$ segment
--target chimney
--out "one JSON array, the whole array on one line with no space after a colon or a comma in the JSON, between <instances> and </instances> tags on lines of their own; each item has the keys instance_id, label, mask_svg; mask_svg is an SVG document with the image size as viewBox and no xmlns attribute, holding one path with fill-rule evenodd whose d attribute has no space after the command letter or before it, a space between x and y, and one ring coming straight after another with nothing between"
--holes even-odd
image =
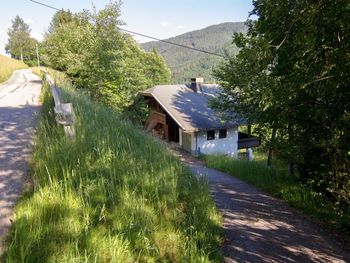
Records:
<instances>
[{"instance_id":1,"label":"chimney","mask_svg":"<svg viewBox=\"0 0 350 263\"><path fill-rule=\"evenodd\" d=\"M191 78L191 82L190 87L195 93L201 93L202 89L201 88L201 83L202 85L204 81L203 78L198 77L196 78Z\"/></svg>"}]
</instances>

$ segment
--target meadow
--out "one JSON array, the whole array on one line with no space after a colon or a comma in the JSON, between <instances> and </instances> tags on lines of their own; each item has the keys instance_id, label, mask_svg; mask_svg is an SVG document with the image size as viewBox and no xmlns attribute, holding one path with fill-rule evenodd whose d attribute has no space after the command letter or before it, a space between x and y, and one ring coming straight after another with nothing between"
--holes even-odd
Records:
<instances>
[{"instance_id":1,"label":"meadow","mask_svg":"<svg viewBox=\"0 0 350 263\"><path fill-rule=\"evenodd\" d=\"M23 69L28 67L26 64L18 60L13 59L2 55L0 55L0 83L1 83L9 79L13 72L14 71L18 69Z\"/></svg>"},{"instance_id":2,"label":"meadow","mask_svg":"<svg viewBox=\"0 0 350 263\"><path fill-rule=\"evenodd\" d=\"M43 108L41 121L38 128L35 148L31 162L32 166L33 182L16 206L13 224L7 242L7 250L4 256L4 262L222 262L222 256L219 249L221 240L221 218L216 209L205 182L195 177L160 143L134 126L117 113L90 100L88 96L79 90L75 90L67 79L56 73L57 81L62 88L64 101L74 104L76 137L73 141L65 136L62 127L56 124L53 112L53 100L45 84L42 97Z\"/></svg>"}]
</instances>

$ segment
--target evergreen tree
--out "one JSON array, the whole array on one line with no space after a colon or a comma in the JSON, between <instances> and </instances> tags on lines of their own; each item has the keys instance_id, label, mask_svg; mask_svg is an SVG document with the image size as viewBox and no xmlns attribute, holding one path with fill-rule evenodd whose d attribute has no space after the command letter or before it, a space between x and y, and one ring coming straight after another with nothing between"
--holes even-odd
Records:
<instances>
[{"instance_id":1,"label":"evergreen tree","mask_svg":"<svg viewBox=\"0 0 350 263\"><path fill-rule=\"evenodd\" d=\"M50 23L50 28L49 26L48 32L51 33L53 32L61 26L65 24L67 24L73 21L74 20L74 16L71 12L70 10L64 11L66 10L62 10L55 13Z\"/></svg>"},{"instance_id":2,"label":"evergreen tree","mask_svg":"<svg viewBox=\"0 0 350 263\"><path fill-rule=\"evenodd\" d=\"M22 61L31 59L31 57L35 52L35 45L36 43L34 39L30 37L30 31L29 25L26 24L22 18L17 15L12 21L12 25L8 32L9 39L7 44L5 48L6 52L10 54L12 58L21 59Z\"/></svg>"}]
</instances>

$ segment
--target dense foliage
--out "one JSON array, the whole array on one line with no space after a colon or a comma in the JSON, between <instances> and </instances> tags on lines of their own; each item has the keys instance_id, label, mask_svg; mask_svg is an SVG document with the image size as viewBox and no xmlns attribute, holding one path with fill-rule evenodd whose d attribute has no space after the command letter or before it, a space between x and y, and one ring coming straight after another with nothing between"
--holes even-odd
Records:
<instances>
[{"instance_id":1,"label":"dense foliage","mask_svg":"<svg viewBox=\"0 0 350 263\"><path fill-rule=\"evenodd\" d=\"M24 20L17 15L12 21L12 26L8 30L8 35L9 37L7 45L5 47L6 52L11 55L11 57L16 59L20 59L29 65L33 65L36 61L36 49L37 41L29 36L31 31L28 24L25 23Z\"/></svg>"},{"instance_id":2,"label":"dense foliage","mask_svg":"<svg viewBox=\"0 0 350 263\"><path fill-rule=\"evenodd\" d=\"M135 102L135 98L138 92L154 85L168 82L170 74L162 59L154 52L147 53L140 48L130 35L122 33L118 28L123 22L119 19L120 13L119 3L110 3L103 9L99 11L85 11L75 15L69 12L60 11L56 13L46 34L43 44L45 50L44 59L49 66L67 73L72 79L77 87L87 89L92 97L105 104L117 110L126 110Z\"/></svg>"},{"instance_id":3,"label":"dense foliage","mask_svg":"<svg viewBox=\"0 0 350 263\"><path fill-rule=\"evenodd\" d=\"M212 75L212 70L218 63L222 61L222 58L215 56L203 53L157 41L142 44L142 47L146 50L156 49L159 54L163 56L172 73L172 81L175 83L184 83L188 82L190 78L197 77L203 77L206 82L211 82L216 81ZM234 46L231 46L232 36L233 32L246 32L247 26L242 22L238 22L234 23L224 23L207 27L203 29L186 33L166 40L172 42L224 55L226 48L230 54L236 54L238 49Z\"/></svg>"},{"instance_id":4,"label":"dense foliage","mask_svg":"<svg viewBox=\"0 0 350 263\"><path fill-rule=\"evenodd\" d=\"M82 92L74 89L57 75L58 84L63 88L64 100L74 103L76 136L74 141L65 137L62 127L58 126L55 121L52 108L53 100L47 87L44 91L42 118L39 127L33 159L34 189L23 196L16 208L7 251L3 262L165 262L221 262L219 249L220 235L220 217L210 196L206 182L193 176L182 165L165 147L123 119L120 115L101 105L93 102Z\"/></svg>"},{"instance_id":5,"label":"dense foliage","mask_svg":"<svg viewBox=\"0 0 350 263\"><path fill-rule=\"evenodd\" d=\"M252 123L256 123L263 134L270 134L268 144L282 157L289 161L291 175L296 167L302 180L332 199L334 203L345 209L350 205L350 87L350 41L350 25L348 21L350 14L350 5L348 1L321 0L323 1L283 0L275 1L255 0L253 14L259 18L255 21L250 21L248 35L235 34L234 42L241 50L237 57L228 57L216 74L224 89L216 105L219 109L239 112Z\"/></svg>"}]
</instances>

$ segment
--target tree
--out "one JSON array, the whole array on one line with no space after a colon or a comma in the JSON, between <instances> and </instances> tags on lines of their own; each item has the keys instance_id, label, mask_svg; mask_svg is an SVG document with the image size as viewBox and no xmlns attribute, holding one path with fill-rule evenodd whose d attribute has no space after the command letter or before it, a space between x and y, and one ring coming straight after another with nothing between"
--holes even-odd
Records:
<instances>
[{"instance_id":1,"label":"tree","mask_svg":"<svg viewBox=\"0 0 350 263\"><path fill-rule=\"evenodd\" d=\"M22 61L26 60L30 60L35 54L35 50L36 40L30 37L30 31L29 25L26 24L22 18L17 15L12 21L12 25L8 32L9 39L5 49L7 53L11 54L11 57L18 59L20 58Z\"/></svg>"},{"instance_id":2,"label":"tree","mask_svg":"<svg viewBox=\"0 0 350 263\"><path fill-rule=\"evenodd\" d=\"M325 0L312 2L301 0L255 0L253 14L259 18L255 21L250 21L248 35L236 34L233 41L241 50L237 57L228 57L225 63L216 71L216 75L224 88L219 100L215 104L221 110L237 111L252 123L257 123L261 131L274 130L275 137L268 142L278 154L288 160L291 165L295 164L303 181L311 185L316 189L336 201L337 204L349 207L350 203L350 129L348 124L350 119L350 104L348 100L350 93L350 74L348 68L350 64L350 42L346 40L350 35L350 26L346 19L350 16L349 1L337 1Z\"/></svg>"},{"instance_id":3,"label":"tree","mask_svg":"<svg viewBox=\"0 0 350 263\"><path fill-rule=\"evenodd\" d=\"M63 10L56 12L53 17L51 23L50 21L50 26L48 30L49 33L51 33L55 31L57 29L65 24L69 24L71 22L75 19L74 15L72 14L70 10L64 11L66 10Z\"/></svg>"},{"instance_id":4,"label":"tree","mask_svg":"<svg viewBox=\"0 0 350 263\"><path fill-rule=\"evenodd\" d=\"M120 3L112 2L100 11L85 11L75 15L68 13L65 17L60 10L54 17L50 29L45 35L43 45L45 50L43 56L46 63L54 68L64 71L71 77L77 87L87 89L93 98L116 110L131 113L130 107L138 105L134 103L138 92L154 85L168 82L170 78L170 73L162 59L155 53L148 53L142 50L130 35L121 32L119 28L123 23L120 19Z\"/></svg>"}]
</instances>

